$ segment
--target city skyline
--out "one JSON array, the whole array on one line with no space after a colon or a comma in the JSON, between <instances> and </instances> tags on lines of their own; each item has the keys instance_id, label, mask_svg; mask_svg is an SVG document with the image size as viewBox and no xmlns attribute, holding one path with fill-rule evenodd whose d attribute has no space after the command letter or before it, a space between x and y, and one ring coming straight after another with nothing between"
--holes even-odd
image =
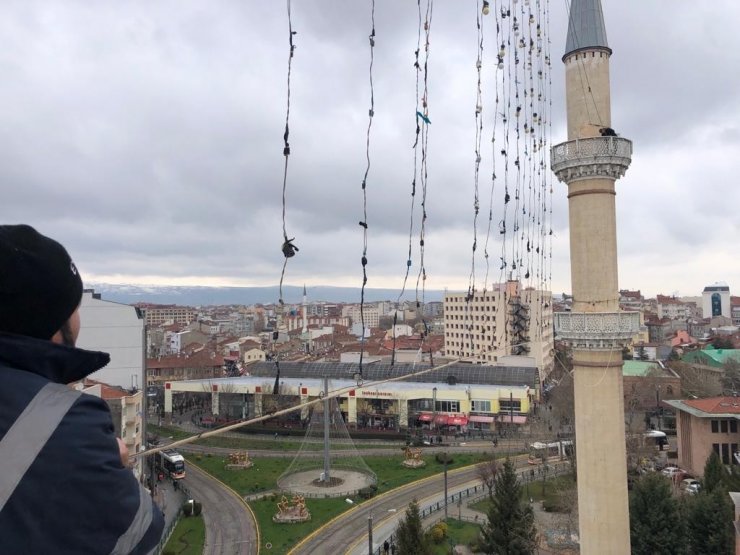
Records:
<instances>
[{"instance_id":1,"label":"city skyline","mask_svg":"<svg viewBox=\"0 0 740 555\"><path fill-rule=\"evenodd\" d=\"M131 5L64 6L42 2L12 5L0 25L7 85L1 105L4 197L0 218L7 223L28 222L67 245L87 282L186 285L277 285L282 264L280 206L287 55L287 17L284 3L223 4L218 10L189 3L148 6L146 13ZM614 1L603 2L614 52L612 121L616 130L635 142L631 171L617 186L619 286L653 296L658 293L698 297L704 287L719 280L740 288L740 263L733 259L740 224L735 214L740 195L732 185L732 153L740 139L734 76L726 69L738 52L731 26L740 8L727 1L701 7L682 0L667 10L653 4L625 11ZM287 231L301 250L287 265L285 284L361 286L361 189L368 104L369 5L346 6L338 2L306 2L293 4L293 27L297 31L291 95L291 155L287 193ZM474 3L437 2L430 37L430 149L426 264L428 289L466 290L468 281L472 227L476 34ZM371 138L371 169L368 181L368 288L400 288L406 268L413 132L413 52L416 42L416 5L376 3L375 116ZM567 19L563 4L550 4L552 69L552 145L566 140L562 65ZM552 291L570 291L566 187L552 176L554 205ZM491 20L484 19L484 68L493 68L497 48ZM483 83L484 138L491 128L492 81ZM409 286L414 288L419 254L415 252ZM488 149L484 147L481 175L489 175ZM500 281L497 265L487 283ZM479 221L479 233L485 234L485 218Z\"/></svg>"}]
</instances>

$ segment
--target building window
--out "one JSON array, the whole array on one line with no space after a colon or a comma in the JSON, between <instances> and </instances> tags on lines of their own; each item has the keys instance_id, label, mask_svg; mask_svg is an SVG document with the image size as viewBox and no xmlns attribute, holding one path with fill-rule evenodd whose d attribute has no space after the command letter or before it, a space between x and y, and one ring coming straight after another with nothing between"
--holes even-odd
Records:
<instances>
[{"instance_id":1,"label":"building window","mask_svg":"<svg viewBox=\"0 0 740 555\"><path fill-rule=\"evenodd\" d=\"M730 463L729 444L721 444L721 457L723 464L727 465L731 464Z\"/></svg>"},{"instance_id":2,"label":"building window","mask_svg":"<svg viewBox=\"0 0 740 555\"><path fill-rule=\"evenodd\" d=\"M498 411L502 413L507 412L521 412L521 400L517 399L512 400L510 399L500 399L499 404L500 410Z\"/></svg>"},{"instance_id":3,"label":"building window","mask_svg":"<svg viewBox=\"0 0 740 555\"><path fill-rule=\"evenodd\" d=\"M729 423L730 429L730 433L737 433L737 421L735 420L731 420Z\"/></svg>"},{"instance_id":4,"label":"building window","mask_svg":"<svg viewBox=\"0 0 740 555\"><path fill-rule=\"evenodd\" d=\"M721 433L725 434L728 433L728 424L727 420L722 420L721 419L720 424Z\"/></svg>"},{"instance_id":5,"label":"building window","mask_svg":"<svg viewBox=\"0 0 740 555\"><path fill-rule=\"evenodd\" d=\"M720 453L720 444L716 443L714 443L713 445L712 443L713 452L717 454L719 457Z\"/></svg>"},{"instance_id":6,"label":"building window","mask_svg":"<svg viewBox=\"0 0 740 555\"><path fill-rule=\"evenodd\" d=\"M491 413L491 404L490 400L472 400L471 405L471 410L474 412L484 412ZM489 359L490 361L490 354Z\"/></svg>"},{"instance_id":7,"label":"building window","mask_svg":"<svg viewBox=\"0 0 740 555\"><path fill-rule=\"evenodd\" d=\"M719 431L719 424L717 420L712 420L711 423L711 432L714 433L718 433Z\"/></svg>"},{"instance_id":8,"label":"building window","mask_svg":"<svg viewBox=\"0 0 740 555\"><path fill-rule=\"evenodd\" d=\"M439 412L459 412L459 401L438 401L436 402L436 406L435 410Z\"/></svg>"}]
</instances>

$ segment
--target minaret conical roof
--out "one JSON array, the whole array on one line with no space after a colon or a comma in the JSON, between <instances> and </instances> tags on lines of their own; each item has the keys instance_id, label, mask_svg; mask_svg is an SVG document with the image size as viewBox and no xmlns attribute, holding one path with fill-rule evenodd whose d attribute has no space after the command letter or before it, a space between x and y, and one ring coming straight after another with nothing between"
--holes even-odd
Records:
<instances>
[{"instance_id":1,"label":"minaret conical roof","mask_svg":"<svg viewBox=\"0 0 740 555\"><path fill-rule=\"evenodd\" d=\"M564 58L575 51L587 48L602 48L612 53L608 45L601 0L571 0L567 38Z\"/></svg>"}]
</instances>

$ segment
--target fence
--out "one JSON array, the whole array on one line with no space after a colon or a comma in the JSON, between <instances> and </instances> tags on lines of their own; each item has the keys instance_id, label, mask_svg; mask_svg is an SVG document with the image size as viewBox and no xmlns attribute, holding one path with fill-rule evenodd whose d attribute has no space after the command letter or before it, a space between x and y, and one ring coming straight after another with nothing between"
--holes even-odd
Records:
<instances>
[{"instance_id":1,"label":"fence","mask_svg":"<svg viewBox=\"0 0 740 555\"><path fill-rule=\"evenodd\" d=\"M172 534L183 515L182 503L178 508L175 518L170 523L165 530L158 545L154 551L154 555L160 555L163 551ZM181 482L178 486L180 491L185 495L185 499L192 499L190 492Z\"/></svg>"},{"instance_id":2,"label":"fence","mask_svg":"<svg viewBox=\"0 0 740 555\"><path fill-rule=\"evenodd\" d=\"M564 462L549 465L548 469L546 472L541 467L533 473L526 472L526 468L518 473L521 483L526 484L545 478L549 478L554 477L568 473L571 469L570 463ZM469 502L477 502L489 495L486 487L481 484L453 493L447 497L447 506L449 511L456 501L461 501L466 498ZM421 510L420 514L422 521L428 517L439 511L444 511L445 507L445 501L443 500L434 503ZM453 515L452 518L478 524L483 522L479 519L463 516L461 515L459 519ZM445 520L443 515L435 520L426 523L425 528L430 528L438 522ZM381 545L373 551L373 555L386 555ZM396 541L395 531L386 539L391 545Z\"/></svg>"}]
</instances>

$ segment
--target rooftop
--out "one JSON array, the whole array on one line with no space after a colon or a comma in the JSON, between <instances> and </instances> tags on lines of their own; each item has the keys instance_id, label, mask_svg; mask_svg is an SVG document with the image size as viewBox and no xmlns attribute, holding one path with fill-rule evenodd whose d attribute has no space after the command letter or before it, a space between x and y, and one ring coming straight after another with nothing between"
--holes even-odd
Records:
<instances>
[{"instance_id":1,"label":"rooftop","mask_svg":"<svg viewBox=\"0 0 740 555\"><path fill-rule=\"evenodd\" d=\"M602 7L600 0L572 0L571 4L567 37L564 57L576 51L587 48L601 48L611 52L608 46Z\"/></svg>"},{"instance_id":2,"label":"rooftop","mask_svg":"<svg viewBox=\"0 0 740 555\"><path fill-rule=\"evenodd\" d=\"M663 402L679 410L700 418L714 418L723 417L740 419L740 397L720 396L722 397L716 397L701 399L675 400L664 400Z\"/></svg>"},{"instance_id":3,"label":"rooftop","mask_svg":"<svg viewBox=\"0 0 740 555\"><path fill-rule=\"evenodd\" d=\"M408 382L448 382L449 376L454 376L457 383L472 384L513 385L536 387L538 382L536 367L491 366L466 364L453 364L446 367L436 369L428 373L408 378ZM337 379L352 379L355 374L359 373L359 365L355 363L324 362L320 363L294 362L279 362L280 372L282 377L309 378L318 378L325 377ZM372 363L363 365L363 377L365 381L375 381L408 374L431 368L429 364L405 364ZM276 369L274 362L261 362L250 367L250 375L274 378Z\"/></svg>"}]
</instances>

